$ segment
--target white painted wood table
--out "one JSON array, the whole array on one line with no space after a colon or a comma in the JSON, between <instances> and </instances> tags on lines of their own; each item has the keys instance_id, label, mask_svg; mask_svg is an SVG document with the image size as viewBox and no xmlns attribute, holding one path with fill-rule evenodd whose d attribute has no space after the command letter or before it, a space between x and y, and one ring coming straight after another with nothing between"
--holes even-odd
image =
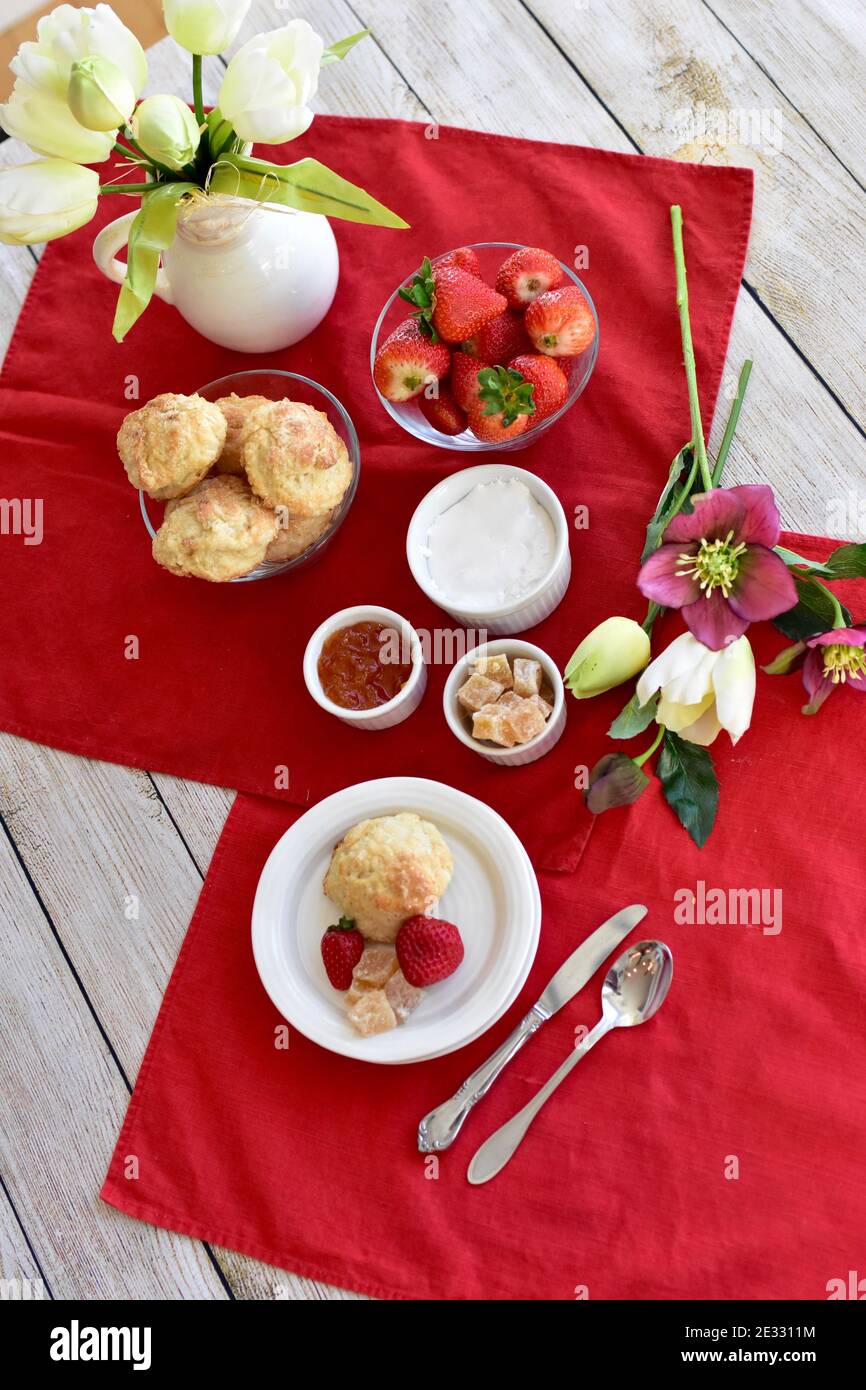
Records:
<instances>
[{"instance_id":1,"label":"white painted wood table","mask_svg":"<svg viewBox=\"0 0 866 1390\"><path fill-rule=\"evenodd\" d=\"M319 110L460 124L509 134L690 159L752 165L758 179L750 257L736 312L726 388L728 393L744 356L756 360L750 392L729 468L730 482L764 478L774 486L788 527L866 539L866 477L863 291L866 12L860 0L479 0L300 0L287 6L256 0L240 39L302 14L331 40L368 25L374 35L323 79ZM82 759L3 735L0 740L0 902L3 938L0 1181L0 1277L41 1280L45 1298L351 1298L233 1253L131 1221L96 1197L159 1004L233 793ZM39 252L3 246L0 250L0 336L5 351ZM151 50L151 89L189 93L187 62L166 40ZM207 59L207 98L214 98L222 68ZM124 902L132 892L141 900L140 920L125 920ZM0 146L3 163L28 157L10 140Z\"/></svg>"}]
</instances>

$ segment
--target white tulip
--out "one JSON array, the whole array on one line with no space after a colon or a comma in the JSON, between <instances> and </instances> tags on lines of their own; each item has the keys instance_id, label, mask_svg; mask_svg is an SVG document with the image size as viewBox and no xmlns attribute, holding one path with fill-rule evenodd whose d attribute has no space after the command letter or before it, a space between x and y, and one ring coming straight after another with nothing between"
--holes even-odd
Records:
<instances>
[{"instance_id":1,"label":"white tulip","mask_svg":"<svg viewBox=\"0 0 866 1390\"><path fill-rule=\"evenodd\" d=\"M661 691L656 721L688 741L705 746L710 745L722 729L726 730L735 745L750 726L756 686L754 657L747 637L742 636L721 651L712 651L688 632L676 639L644 672L637 684L637 699L644 705Z\"/></svg>"},{"instance_id":2,"label":"white tulip","mask_svg":"<svg viewBox=\"0 0 866 1390\"><path fill-rule=\"evenodd\" d=\"M0 242L23 245L45 242L72 232L89 221L95 215L99 193L99 177L95 171L60 159L48 159L27 164L0 169Z\"/></svg>"},{"instance_id":3,"label":"white tulip","mask_svg":"<svg viewBox=\"0 0 866 1390\"><path fill-rule=\"evenodd\" d=\"M179 98L168 94L160 94L145 99L137 108L132 119L131 128L133 137L146 154L159 163L177 172L193 160L200 142L200 130L195 117L188 105Z\"/></svg>"},{"instance_id":4,"label":"white tulip","mask_svg":"<svg viewBox=\"0 0 866 1390\"><path fill-rule=\"evenodd\" d=\"M107 58L123 71L137 98L145 86L147 75L147 64L144 52L136 37L121 21L108 4L100 3L94 9L63 4L37 22L37 41L23 43L10 64L13 73L30 87L65 101L73 65L85 59L95 57Z\"/></svg>"},{"instance_id":5,"label":"white tulip","mask_svg":"<svg viewBox=\"0 0 866 1390\"><path fill-rule=\"evenodd\" d=\"M100 132L115 132L129 120L136 103L136 94L124 71L108 58L97 56L83 59L73 65L67 95L68 104L75 119L87 129Z\"/></svg>"},{"instance_id":6,"label":"white tulip","mask_svg":"<svg viewBox=\"0 0 866 1390\"><path fill-rule=\"evenodd\" d=\"M18 78L7 103L0 105L0 125L9 135L20 139L37 153L83 164L100 163L108 158L115 140L115 133L91 131L81 125L72 114L65 99L34 88Z\"/></svg>"},{"instance_id":7,"label":"white tulip","mask_svg":"<svg viewBox=\"0 0 866 1390\"><path fill-rule=\"evenodd\" d=\"M324 46L323 41L305 20L294 20L281 29L257 36L244 45L230 61L219 93L218 106L242 140L269 144L282 143L296 138L308 129L314 117L308 103L316 93Z\"/></svg>"},{"instance_id":8,"label":"white tulip","mask_svg":"<svg viewBox=\"0 0 866 1390\"><path fill-rule=\"evenodd\" d=\"M163 10L167 31L175 41L190 52L199 55L220 53L233 42L249 10L251 0L163 0Z\"/></svg>"}]
</instances>

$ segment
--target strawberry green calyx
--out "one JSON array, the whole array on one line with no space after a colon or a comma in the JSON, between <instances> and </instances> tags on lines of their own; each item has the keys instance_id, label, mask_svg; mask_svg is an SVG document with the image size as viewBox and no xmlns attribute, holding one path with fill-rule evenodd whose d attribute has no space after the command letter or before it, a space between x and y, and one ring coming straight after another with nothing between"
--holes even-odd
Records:
<instances>
[{"instance_id":1,"label":"strawberry green calyx","mask_svg":"<svg viewBox=\"0 0 866 1390\"><path fill-rule=\"evenodd\" d=\"M485 368L478 372L479 397L484 403L483 415L502 415L503 427L508 428L521 415L533 415L536 409L534 398L534 384L526 380L520 372L500 366Z\"/></svg>"},{"instance_id":2,"label":"strawberry green calyx","mask_svg":"<svg viewBox=\"0 0 866 1390\"><path fill-rule=\"evenodd\" d=\"M421 332L434 343L439 342L439 336L433 325L432 319L436 304L435 283L432 271L432 265L429 257L425 257L419 271L414 275L411 287L400 287L399 296L414 306L417 312L413 315L418 321Z\"/></svg>"},{"instance_id":3,"label":"strawberry green calyx","mask_svg":"<svg viewBox=\"0 0 866 1390\"><path fill-rule=\"evenodd\" d=\"M328 928L329 932L345 932L354 931L356 926L355 921L344 915L339 918L339 923Z\"/></svg>"}]
</instances>

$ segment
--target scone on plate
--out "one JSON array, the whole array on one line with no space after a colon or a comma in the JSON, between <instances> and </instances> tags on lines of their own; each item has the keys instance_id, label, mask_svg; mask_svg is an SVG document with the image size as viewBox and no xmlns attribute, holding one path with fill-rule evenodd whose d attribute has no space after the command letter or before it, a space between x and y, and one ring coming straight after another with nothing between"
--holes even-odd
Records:
<instances>
[{"instance_id":1,"label":"scone on plate","mask_svg":"<svg viewBox=\"0 0 866 1390\"><path fill-rule=\"evenodd\" d=\"M308 517L292 516L279 507L276 512L278 523L278 532L276 538L269 547L266 557L268 561L286 562L302 554L318 541L328 528L333 518L333 511Z\"/></svg>"},{"instance_id":2,"label":"scone on plate","mask_svg":"<svg viewBox=\"0 0 866 1390\"><path fill-rule=\"evenodd\" d=\"M223 450L216 463L217 472L227 474L244 475L244 469L241 455L242 437L244 427L251 412L260 406L269 404L269 398L260 395L240 396L234 392L227 396L219 398L215 403L224 415L227 426L227 431Z\"/></svg>"},{"instance_id":3,"label":"scone on plate","mask_svg":"<svg viewBox=\"0 0 866 1390\"><path fill-rule=\"evenodd\" d=\"M453 862L450 850L436 826L413 813L405 813L365 820L352 828L334 850L324 882L324 892L347 916L353 918L361 934L372 941L393 942L401 925L408 917L429 913L448 886L453 872Z\"/></svg>"},{"instance_id":4,"label":"scone on plate","mask_svg":"<svg viewBox=\"0 0 866 1390\"><path fill-rule=\"evenodd\" d=\"M226 418L217 406L201 397L163 393L126 417L117 436L117 448L131 483L156 500L167 500L185 496L202 480L222 453L227 433Z\"/></svg>"},{"instance_id":5,"label":"scone on plate","mask_svg":"<svg viewBox=\"0 0 866 1390\"><path fill-rule=\"evenodd\" d=\"M261 563L277 532L276 514L261 503L244 479L223 474L201 482L190 495L168 502L162 524L153 541L153 557L161 565L176 575L195 577L215 582L226 582L247 575Z\"/></svg>"},{"instance_id":6,"label":"scone on plate","mask_svg":"<svg viewBox=\"0 0 866 1390\"><path fill-rule=\"evenodd\" d=\"M244 469L254 491L270 508L285 507L291 515L298 517L320 516L339 505L351 482L352 468L347 449L325 414L304 403L283 400L259 406L249 413L242 433L241 454Z\"/></svg>"}]
</instances>

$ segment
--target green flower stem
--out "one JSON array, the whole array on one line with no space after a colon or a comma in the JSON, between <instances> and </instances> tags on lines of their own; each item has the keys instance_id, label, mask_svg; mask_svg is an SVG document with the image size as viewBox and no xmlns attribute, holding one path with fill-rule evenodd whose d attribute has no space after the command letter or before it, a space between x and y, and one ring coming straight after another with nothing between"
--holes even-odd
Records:
<instances>
[{"instance_id":1,"label":"green flower stem","mask_svg":"<svg viewBox=\"0 0 866 1390\"><path fill-rule=\"evenodd\" d=\"M843 614L839 600L833 592L813 576L812 582L823 588L828 595L833 606L834 614L834 618L833 625L834 629L847 627L845 618Z\"/></svg>"},{"instance_id":2,"label":"green flower stem","mask_svg":"<svg viewBox=\"0 0 866 1390\"><path fill-rule=\"evenodd\" d=\"M99 190L99 194L140 194L154 191L159 185L151 183L121 183L113 184L112 183L100 185Z\"/></svg>"},{"instance_id":3,"label":"green flower stem","mask_svg":"<svg viewBox=\"0 0 866 1390\"><path fill-rule=\"evenodd\" d=\"M641 769L647 761L651 758L659 746L665 734L666 730L665 726L660 723L657 735L652 745L641 755L631 760Z\"/></svg>"},{"instance_id":4,"label":"green flower stem","mask_svg":"<svg viewBox=\"0 0 866 1390\"><path fill-rule=\"evenodd\" d=\"M677 293L677 303L680 318L684 363L688 387L692 432L692 443L695 450L704 486L708 491L712 488L713 482L707 458L704 434L700 411L694 351L690 322L687 280L683 241L683 225L682 210L679 205L673 205L670 210L673 238Z\"/></svg>"},{"instance_id":5,"label":"green flower stem","mask_svg":"<svg viewBox=\"0 0 866 1390\"><path fill-rule=\"evenodd\" d=\"M712 480L714 487L719 485L730 447L737 425L753 364L748 358L744 363L739 378L736 397L733 403L729 417L713 471Z\"/></svg>"},{"instance_id":6,"label":"green flower stem","mask_svg":"<svg viewBox=\"0 0 866 1390\"><path fill-rule=\"evenodd\" d=\"M158 171L171 179L176 179L178 176L176 172L147 154L132 136L127 128L124 128L124 138L129 148L116 141L114 149L129 156L130 150L139 156L140 160L150 169Z\"/></svg>"},{"instance_id":7,"label":"green flower stem","mask_svg":"<svg viewBox=\"0 0 866 1390\"><path fill-rule=\"evenodd\" d=\"M648 606L647 614L641 625L643 630L651 637L653 627L656 620L664 610L663 608L654 602L650 602Z\"/></svg>"},{"instance_id":8,"label":"green flower stem","mask_svg":"<svg viewBox=\"0 0 866 1390\"><path fill-rule=\"evenodd\" d=\"M202 57L198 54L193 54L192 72L194 108L196 119L201 127L205 123L206 119L204 110L202 90Z\"/></svg>"}]
</instances>

